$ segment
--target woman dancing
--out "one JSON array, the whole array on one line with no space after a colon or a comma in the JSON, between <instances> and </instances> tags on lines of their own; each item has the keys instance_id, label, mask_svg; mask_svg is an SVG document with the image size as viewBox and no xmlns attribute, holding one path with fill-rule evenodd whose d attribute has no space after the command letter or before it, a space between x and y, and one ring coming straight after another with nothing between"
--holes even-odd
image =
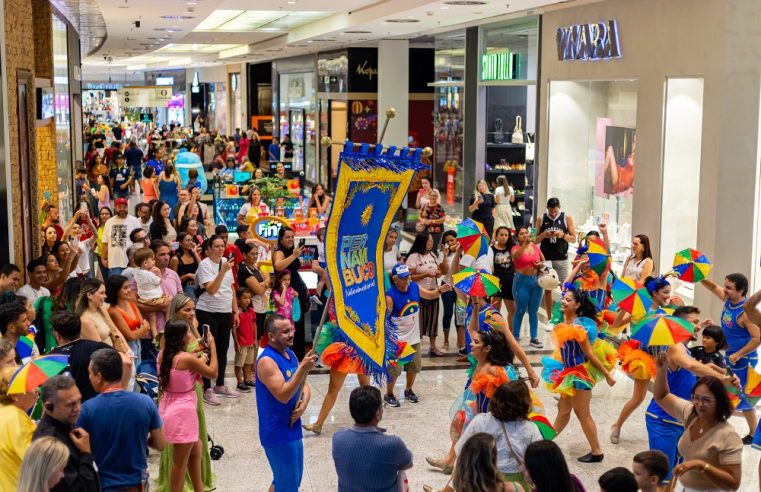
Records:
<instances>
[{"instance_id":1,"label":"woman dancing","mask_svg":"<svg viewBox=\"0 0 761 492\"><path fill-rule=\"evenodd\" d=\"M464 430L476 415L487 412L490 399L496 389L506 382L520 378L518 372L512 364L514 356L503 333L486 327L482 330L477 316L471 316L467 329L471 339L471 367L468 372L468 378L463 395L455 401L450 411L452 418L450 426L451 447L444 460L426 459L429 464L447 474L451 474L454 466L455 458L455 446ZM482 298L472 297L473 305L479 309L486 304ZM442 490L451 491L449 483Z\"/></svg>"},{"instance_id":2,"label":"woman dancing","mask_svg":"<svg viewBox=\"0 0 761 492\"><path fill-rule=\"evenodd\" d=\"M609 371L614 366L615 358L610 355L605 346L606 342L598 339L596 323L592 320L597 316L594 307L585 294L573 286L567 284L561 302L561 307L564 317L564 322L554 326L552 334L557 350L554 358L544 357L542 361L544 366L543 377L549 389L561 395L554 427L559 434L570 421L571 411L575 412L592 451L577 460L585 463L602 462L604 457L598 438L596 425L590 413L591 389L603 376L611 387L617 382Z\"/></svg>"},{"instance_id":3,"label":"woman dancing","mask_svg":"<svg viewBox=\"0 0 761 492\"><path fill-rule=\"evenodd\" d=\"M610 440L612 444L618 444L620 440L620 432L625 422L631 415L643 402L646 396L649 382L655 377L656 369L654 354L646 347L641 347L639 342L635 340L630 340L621 344L618 349L618 357L621 362L621 369L634 380L632 395L622 408L618 417L611 427ZM669 304L672 300L670 283L662 276L654 278L650 277L646 279L646 288L652 299L652 304L648 314L655 313L667 314L674 311ZM632 319L631 315L622 310L614 323L614 327L622 326L629 322L635 324L642 319Z\"/></svg>"}]
</instances>

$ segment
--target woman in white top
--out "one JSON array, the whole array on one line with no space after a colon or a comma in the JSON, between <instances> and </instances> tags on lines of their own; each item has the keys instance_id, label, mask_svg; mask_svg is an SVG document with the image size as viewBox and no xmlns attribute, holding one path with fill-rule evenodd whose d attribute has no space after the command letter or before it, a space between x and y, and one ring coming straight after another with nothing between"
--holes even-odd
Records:
<instances>
[{"instance_id":1,"label":"woman in white top","mask_svg":"<svg viewBox=\"0 0 761 492\"><path fill-rule=\"evenodd\" d=\"M419 232L411 247L406 263L411 274L411 279L417 283L421 288L431 291L437 290L437 278L446 272L446 264L442 264L438 255L433 251L434 243L433 237L428 232ZM420 298L420 315L419 320L420 332L422 336L428 336L430 340L429 355L440 356L445 355L436 347L436 339L438 331L439 297L432 299Z\"/></svg>"},{"instance_id":2,"label":"woman in white top","mask_svg":"<svg viewBox=\"0 0 761 492\"><path fill-rule=\"evenodd\" d=\"M626 260L624 264L622 277L629 278L642 282L651 275L654 269L654 264L650 247L650 242L648 236L640 234L633 237L631 247L632 255Z\"/></svg>"},{"instance_id":3,"label":"woman in white top","mask_svg":"<svg viewBox=\"0 0 761 492\"><path fill-rule=\"evenodd\" d=\"M496 389L489 403L489 412L476 415L465 429L455 445L455 453L459 456L463 446L470 436L479 433L486 433L491 435L497 440L497 466L507 482L522 484L525 490L531 490L525 483L520 470L526 449L531 442L544 440L536 424L528 419L532 406L529 389L526 383L521 380L506 382Z\"/></svg>"},{"instance_id":4,"label":"woman in white top","mask_svg":"<svg viewBox=\"0 0 761 492\"><path fill-rule=\"evenodd\" d=\"M444 232L439 255L441 263L447 266L446 271L442 277L442 284L453 285L453 280L452 275L454 271L449 265L453 265L454 259L457 254L458 244L456 240L456 232L451 230ZM441 296L443 308L442 327L444 335L444 339L443 348L444 352L448 352L450 347L449 340L449 335L455 311L455 307L457 299L457 293L454 289L444 293ZM458 350L462 344L463 335L461 327L456 326L457 334Z\"/></svg>"},{"instance_id":5,"label":"woman in white top","mask_svg":"<svg viewBox=\"0 0 761 492\"><path fill-rule=\"evenodd\" d=\"M396 243L398 236L398 232L392 227L388 232L384 244L384 271L387 275L395 265L401 261L401 257Z\"/></svg>"},{"instance_id":6,"label":"woman in white top","mask_svg":"<svg viewBox=\"0 0 761 492\"><path fill-rule=\"evenodd\" d=\"M201 261L196 271L196 283L200 291L196 307L196 316L200 326L208 325L209 329L215 340L219 368L215 388L211 390L211 383L208 379L204 379L204 401L211 405L220 405L218 397L239 398L238 392L226 386L224 381L228 350L232 328L237 326L239 322L237 304L233 289L234 278L232 271L234 260L223 258L225 247L225 241L218 235L212 235L204 244L206 258Z\"/></svg>"},{"instance_id":7,"label":"woman in white top","mask_svg":"<svg viewBox=\"0 0 761 492\"><path fill-rule=\"evenodd\" d=\"M513 189L509 184L504 174L497 177L497 187L494 192L496 204L494 227L495 232L501 226L507 227L511 230L515 229L513 218L513 211L511 203L515 201L515 197Z\"/></svg>"}]
</instances>

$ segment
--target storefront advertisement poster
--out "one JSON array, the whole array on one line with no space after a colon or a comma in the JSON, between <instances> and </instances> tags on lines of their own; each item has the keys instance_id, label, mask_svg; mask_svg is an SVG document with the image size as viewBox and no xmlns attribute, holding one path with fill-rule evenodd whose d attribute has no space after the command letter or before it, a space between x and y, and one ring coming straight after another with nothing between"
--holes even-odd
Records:
<instances>
[{"instance_id":1,"label":"storefront advertisement poster","mask_svg":"<svg viewBox=\"0 0 761 492\"><path fill-rule=\"evenodd\" d=\"M595 190L595 195L602 198L607 198L612 195L626 197L632 196L635 171L635 160L636 132L634 128L614 126L610 118L598 118L596 129Z\"/></svg>"}]
</instances>

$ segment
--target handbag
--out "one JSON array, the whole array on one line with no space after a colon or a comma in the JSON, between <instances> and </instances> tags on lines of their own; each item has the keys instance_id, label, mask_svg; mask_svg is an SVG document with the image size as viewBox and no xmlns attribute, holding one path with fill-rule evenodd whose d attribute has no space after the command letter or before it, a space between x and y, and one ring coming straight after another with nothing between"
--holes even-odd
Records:
<instances>
[{"instance_id":1,"label":"handbag","mask_svg":"<svg viewBox=\"0 0 761 492\"><path fill-rule=\"evenodd\" d=\"M515 120L516 122L512 136L512 143L516 144L520 144L524 143L524 140L522 126L522 120L520 115L517 115Z\"/></svg>"},{"instance_id":2,"label":"handbag","mask_svg":"<svg viewBox=\"0 0 761 492\"><path fill-rule=\"evenodd\" d=\"M424 224L423 224L421 219L418 219L416 223L415 224L415 231L418 232L422 232L426 230L427 226Z\"/></svg>"},{"instance_id":3,"label":"handbag","mask_svg":"<svg viewBox=\"0 0 761 492\"><path fill-rule=\"evenodd\" d=\"M525 160L533 162L535 158L535 142L532 142L531 135L527 133L525 137L526 142L525 145Z\"/></svg>"}]
</instances>

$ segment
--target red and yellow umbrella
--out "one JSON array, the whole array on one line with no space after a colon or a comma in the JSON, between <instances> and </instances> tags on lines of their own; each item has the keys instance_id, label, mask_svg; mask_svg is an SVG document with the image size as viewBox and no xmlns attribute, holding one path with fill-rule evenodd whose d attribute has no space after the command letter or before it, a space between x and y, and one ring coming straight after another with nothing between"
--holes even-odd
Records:
<instances>
[{"instance_id":1,"label":"red and yellow umbrella","mask_svg":"<svg viewBox=\"0 0 761 492\"><path fill-rule=\"evenodd\" d=\"M463 253L471 256L477 258L487 253L490 243L490 239L483 224L468 218L457 225L457 234L456 239L461 246Z\"/></svg>"},{"instance_id":2,"label":"red and yellow umbrella","mask_svg":"<svg viewBox=\"0 0 761 492\"><path fill-rule=\"evenodd\" d=\"M68 366L68 355L47 355L34 358L16 370L9 382L8 394L22 394L30 392L41 385L50 378L63 372Z\"/></svg>"},{"instance_id":3,"label":"red and yellow umbrella","mask_svg":"<svg viewBox=\"0 0 761 492\"><path fill-rule=\"evenodd\" d=\"M694 328L692 324L680 318L666 315L650 315L633 328L632 338L638 341L644 346L652 347L657 346L663 347L672 345L689 340L694 336Z\"/></svg>"},{"instance_id":4,"label":"red and yellow umbrella","mask_svg":"<svg viewBox=\"0 0 761 492\"><path fill-rule=\"evenodd\" d=\"M500 280L495 276L481 271L477 271L471 268L467 267L453 275L453 286L464 293L469 296L488 297L494 294L500 290Z\"/></svg>"},{"instance_id":5,"label":"red and yellow umbrella","mask_svg":"<svg viewBox=\"0 0 761 492\"><path fill-rule=\"evenodd\" d=\"M676 253L673 264L673 270L676 272L679 279L687 282L696 283L706 278L712 268L712 264L704 254L694 249L688 248Z\"/></svg>"},{"instance_id":6,"label":"red and yellow umbrella","mask_svg":"<svg viewBox=\"0 0 761 492\"><path fill-rule=\"evenodd\" d=\"M645 317L652 304L652 299L647 290L642 284L631 278L615 278L611 288L611 296L621 310L631 314L634 319Z\"/></svg>"}]
</instances>

